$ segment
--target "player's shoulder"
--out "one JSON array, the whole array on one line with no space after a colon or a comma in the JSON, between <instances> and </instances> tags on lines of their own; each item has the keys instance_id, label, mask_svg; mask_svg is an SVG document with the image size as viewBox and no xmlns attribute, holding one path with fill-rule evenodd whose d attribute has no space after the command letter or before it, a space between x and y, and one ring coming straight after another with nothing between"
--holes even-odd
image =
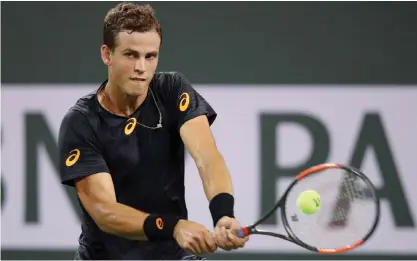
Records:
<instances>
[{"instance_id":1,"label":"player's shoulder","mask_svg":"<svg viewBox=\"0 0 417 261\"><path fill-rule=\"evenodd\" d=\"M71 125L79 127L87 127L88 125L93 126L97 120L98 116L99 107L97 101L96 94L97 90L95 90L79 98L68 110L65 114L63 118L62 124L63 126L67 125Z\"/></svg>"},{"instance_id":2,"label":"player's shoulder","mask_svg":"<svg viewBox=\"0 0 417 261\"><path fill-rule=\"evenodd\" d=\"M156 72L154 76L154 83L158 85L173 86L179 83L186 78L185 77L181 72L175 71L167 71L165 72Z\"/></svg>"},{"instance_id":3,"label":"player's shoulder","mask_svg":"<svg viewBox=\"0 0 417 261\"><path fill-rule=\"evenodd\" d=\"M171 71L167 72L156 72L152 81L152 85L154 89L159 90L166 92L167 90L173 92L177 91L181 88L184 83L188 83L189 82L185 75L183 73L176 71Z\"/></svg>"}]
</instances>

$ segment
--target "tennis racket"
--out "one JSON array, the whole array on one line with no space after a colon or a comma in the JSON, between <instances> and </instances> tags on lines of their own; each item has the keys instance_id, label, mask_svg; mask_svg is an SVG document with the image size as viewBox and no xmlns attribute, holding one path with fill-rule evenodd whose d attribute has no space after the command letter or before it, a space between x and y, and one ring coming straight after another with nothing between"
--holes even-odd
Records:
<instances>
[{"instance_id":1,"label":"tennis racket","mask_svg":"<svg viewBox=\"0 0 417 261\"><path fill-rule=\"evenodd\" d=\"M365 174L354 168L337 164L327 163L314 166L300 173L289 186L283 195L273 208L253 225L242 227L238 232L238 236L242 238L246 236L258 234L280 238L296 244L306 249L323 254L335 254L350 251L365 243L375 231L379 221L380 211L380 204L374 186ZM314 190L320 194L320 208L313 214L304 214L297 206L297 200L300 194L307 190ZM281 219L287 235L269 231L259 230L256 227L267 219L280 208Z\"/></svg>"}]
</instances>

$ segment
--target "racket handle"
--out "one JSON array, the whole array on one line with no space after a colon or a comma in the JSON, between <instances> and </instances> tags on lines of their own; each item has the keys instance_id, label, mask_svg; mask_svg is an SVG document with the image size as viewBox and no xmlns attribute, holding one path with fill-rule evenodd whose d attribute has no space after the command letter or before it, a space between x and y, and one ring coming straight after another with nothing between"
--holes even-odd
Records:
<instances>
[{"instance_id":1,"label":"racket handle","mask_svg":"<svg viewBox=\"0 0 417 261\"><path fill-rule=\"evenodd\" d=\"M244 238L244 237L249 235L249 232L247 227L241 227L238 231L237 236L240 238Z\"/></svg>"}]
</instances>

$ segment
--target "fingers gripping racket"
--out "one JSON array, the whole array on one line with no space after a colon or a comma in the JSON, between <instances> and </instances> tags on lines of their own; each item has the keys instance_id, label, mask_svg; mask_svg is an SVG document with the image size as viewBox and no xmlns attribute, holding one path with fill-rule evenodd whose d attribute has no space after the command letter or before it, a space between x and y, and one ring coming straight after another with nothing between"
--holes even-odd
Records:
<instances>
[{"instance_id":1,"label":"fingers gripping racket","mask_svg":"<svg viewBox=\"0 0 417 261\"><path fill-rule=\"evenodd\" d=\"M337 164L327 163L312 167L299 174L289 186L283 195L273 208L253 225L242 227L238 232L238 236L242 238L251 235L265 235L280 238L296 244L309 250L325 254L335 254L349 251L361 245L370 238L378 225L380 213L380 205L374 185L362 172L354 168ZM280 208L281 219L287 235L257 229L256 227L266 220ZM310 195L318 195L315 197L299 198L306 190ZM309 211L299 207L302 203L310 207Z\"/></svg>"}]
</instances>

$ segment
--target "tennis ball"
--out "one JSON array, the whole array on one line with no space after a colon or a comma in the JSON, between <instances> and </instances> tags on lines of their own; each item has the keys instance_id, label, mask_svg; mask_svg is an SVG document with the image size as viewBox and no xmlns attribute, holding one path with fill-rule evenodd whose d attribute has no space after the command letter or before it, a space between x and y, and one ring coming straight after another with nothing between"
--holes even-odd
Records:
<instances>
[{"instance_id":1,"label":"tennis ball","mask_svg":"<svg viewBox=\"0 0 417 261\"><path fill-rule=\"evenodd\" d=\"M305 214L309 215L315 213L319 210L321 205L320 196L316 191L312 190L307 190L303 192L302 192L298 198L297 203L298 208Z\"/></svg>"}]
</instances>

